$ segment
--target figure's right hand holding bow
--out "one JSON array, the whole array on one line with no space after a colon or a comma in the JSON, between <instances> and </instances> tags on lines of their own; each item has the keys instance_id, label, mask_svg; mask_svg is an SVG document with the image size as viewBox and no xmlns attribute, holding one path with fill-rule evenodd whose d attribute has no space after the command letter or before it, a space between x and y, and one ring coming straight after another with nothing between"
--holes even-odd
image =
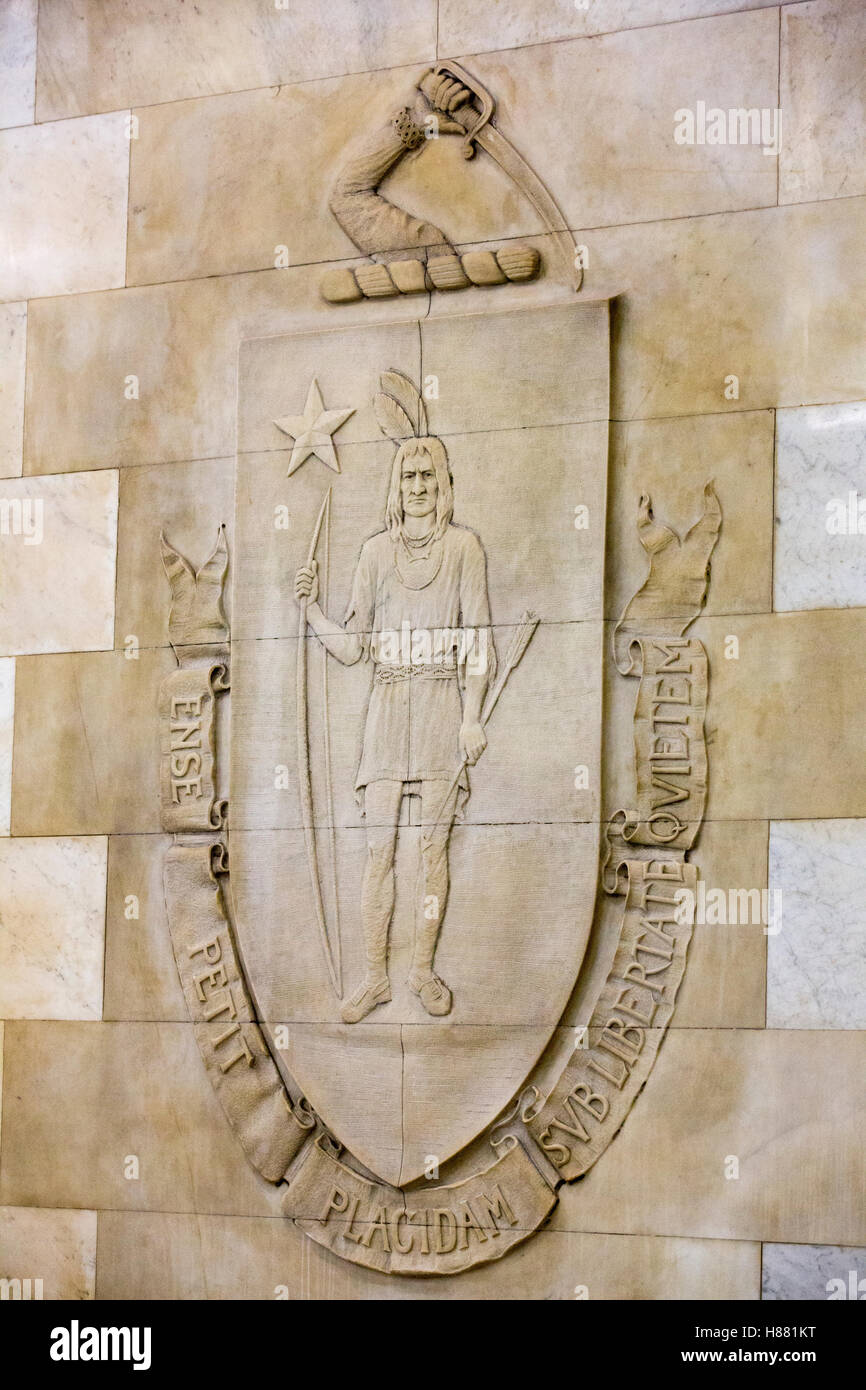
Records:
<instances>
[{"instance_id":1,"label":"figure's right hand holding bow","mask_svg":"<svg viewBox=\"0 0 866 1390\"><path fill-rule=\"evenodd\" d=\"M296 600L299 605L305 600L309 606L316 603L319 594L318 561L314 559L310 565L299 568L295 576L294 590Z\"/></svg>"}]
</instances>

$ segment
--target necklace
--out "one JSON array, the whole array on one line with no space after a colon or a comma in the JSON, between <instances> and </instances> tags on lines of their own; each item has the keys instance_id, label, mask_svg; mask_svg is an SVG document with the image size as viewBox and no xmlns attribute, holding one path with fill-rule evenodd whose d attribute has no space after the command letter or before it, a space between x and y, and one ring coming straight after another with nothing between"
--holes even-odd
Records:
<instances>
[{"instance_id":1,"label":"necklace","mask_svg":"<svg viewBox=\"0 0 866 1390\"><path fill-rule=\"evenodd\" d=\"M436 578L440 570L444 554L441 537L437 542L432 531L426 536L418 539L408 538L401 533L400 540L393 546L394 567L403 586L412 590L419 590L429 586ZM405 560L405 571L401 567L401 558Z\"/></svg>"}]
</instances>

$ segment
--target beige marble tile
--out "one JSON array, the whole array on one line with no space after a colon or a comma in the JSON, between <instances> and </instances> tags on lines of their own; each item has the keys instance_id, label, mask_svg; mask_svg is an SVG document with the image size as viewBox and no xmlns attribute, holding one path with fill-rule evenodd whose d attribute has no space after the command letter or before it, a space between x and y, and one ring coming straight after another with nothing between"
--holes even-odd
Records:
<instances>
[{"instance_id":1,"label":"beige marble tile","mask_svg":"<svg viewBox=\"0 0 866 1390\"><path fill-rule=\"evenodd\" d=\"M11 658L0 659L0 837L10 834L11 812L12 768L15 678L15 660Z\"/></svg>"},{"instance_id":2,"label":"beige marble tile","mask_svg":"<svg viewBox=\"0 0 866 1390\"><path fill-rule=\"evenodd\" d=\"M0 477L13 477L22 473L27 312L27 303L11 303L0 306Z\"/></svg>"},{"instance_id":3,"label":"beige marble tile","mask_svg":"<svg viewBox=\"0 0 866 1390\"><path fill-rule=\"evenodd\" d=\"M863 61L866 44L866 12L858 0L811 0L807 3L783 5L781 12L781 97L784 125L780 175L779 202L787 203L848 196L866 193L866 108L863 97Z\"/></svg>"},{"instance_id":4,"label":"beige marble tile","mask_svg":"<svg viewBox=\"0 0 866 1390\"><path fill-rule=\"evenodd\" d=\"M0 879L3 907L0 925L0 1015L7 1019L100 1019L102 1010L107 842L104 838L0 838Z\"/></svg>"},{"instance_id":5,"label":"beige marble tile","mask_svg":"<svg viewBox=\"0 0 866 1390\"><path fill-rule=\"evenodd\" d=\"M6 1090L0 1199L10 1205L209 1212L242 1215L268 1215L276 1209L274 1190L249 1165L207 1077L190 1023L7 1023L5 1048ZM138 1179L124 1176L128 1156L138 1157Z\"/></svg>"},{"instance_id":6,"label":"beige marble tile","mask_svg":"<svg viewBox=\"0 0 866 1390\"><path fill-rule=\"evenodd\" d=\"M495 5L467 5L458 0L439 0L439 53L453 57L478 50L511 48L575 36L600 34L652 25L666 25L691 18L768 7L771 0L588 0L579 6L572 0L550 0L542 6L535 0L498 0Z\"/></svg>"},{"instance_id":7,"label":"beige marble tile","mask_svg":"<svg viewBox=\"0 0 866 1390\"><path fill-rule=\"evenodd\" d=\"M706 728L710 763L706 820L756 820L851 817L866 815L866 796L858 778L850 774L866 757L866 728L863 717L866 680L866 610L849 609L786 614L744 615L700 619L691 631L707 648L710 672ZM605 724L605 805L609 813L633 800L632 736L635 682L609 671ZM737 637L739 656L726 660L726 638Z\"/></svg>"},{"instance_id":8,"label":"beige marble tile","mask_svg":"<svg viewBox=\"0 0 866 1390\"><path fill-rule=\"evenodd\" d=\"M576 232L577 241L587 247L589 262L581 295L618 295L612 318L612 419L619 420L710 414L866 398L866 367L862 347L862 324L866 306L866 272L859 249L866 237L866 198L852 197L816 203ZM547 237L536 241L548 263L549 274L536 285L503 287L501 301L547 296L556 303L563 297ZM469 289L461 294L432 296L430 319L477 311L485 292ZM739 399L724 395L736 387Z\"/></svg>"},{"instance_id":9,"label":"beige marble tile","mask_svg":"<svg viewBox=\"0 0 866 1390\"><path fill-rule=\"evenodd\" d=\"M187 1021L188 1014L175 963L165 908L163 881L164 855L172 837L151 834L147 835L112 835L108 842L108 878L106 908L104 1005L103 1016L106 1020Z\"/></svg>"},{"instance_id":10,"label":"beige marble tile","mask_svg":"<svg viewBox=\"0 0 866 1390\"><path fill-rule=\"evenodd\" d=\"M235 458L215 459L128 468L120 471L115 641L120 649L133 636L141 647L166 645L170 594L161 558L160 533L192 564L199 567L212 552L220 524L226 525L231 563L235 554L233 546ZM227 580L224 601L227 616L231 619L231 584Z\"/></svg>"},{"instance_id":11,"label":"beige marble tile","mask_svg":"<svg viewBox=\"0 0 866 1390\"><path fill-rule=\"evenodd\" d=\"M41 125L21 127L0 132L0 163L3 169L4 218L0 260L0 300L14 300L108 288L124 284L129 150L126 132L127 113L116 111L105 115Z\"/></svg>"},{"instance_id":12,"label":"beige marble tile","mask_svg":"<svg viewBox=\"0 0 866 1390\"><path fill-rule=\"evenodd\" d=\"M45 1300L92 1300L95 1295L97 1244L97 1212L92 1210L67 1210L5 1205L0 1211L0 1277L31 1281L32 1298L36 1296L35 1280L39 1280L40 1297Z\"/></svg>"},{"instance_id":13,"label":"beige marble tile","mask_svg":"<svg viewBox=\"0 0 866 1390\"><path fill-rule=\"evenodd\" d=\"M39 473L223 457L235 452L238 345L241 338L418 316L425 311L426 299L385 300L335 308L320 298L321 266L311 266L83 296L54 298L30 304L25 473ZM138 377L138 399L125 397L126 377Z\"/></svg>"},{"instance_id":14,"label":"beige marble tile","mask_svg":"<svg viewBox=\"0 0 866 1390\"><path fill-rule=\"evenodd\" d=\"M434 56L437 10L433 0L405 0L396 23L394 13L368 0L334 0L324 15L314 0L298 0L278 6L258 0L221 0L219 6L175 6L168 24L164 5L152 0L120 0L110 5L93 5L84 0L41 0L39 19L39 77L37 115L40 120L146 103L294 82L326 75L392 67L401 63L424 63Z\"/></svg>"},{"instance_id":15,"label":"beige marble tile","mask_svg":"<svg viewBox=\"0 0 866 1390\"><path fill-rule=\"evenodd\" d=\"M0 127L25 125L33 121L35 96L38 0L6 0L0 10Z\"/></svg>"},{"instance_id":16,"label":"beige marble tile","mask_svg":"<svg viewBox=\"0 0 866 1390\"><path fill-rule=\"evenodd\" d=\"M866 1287L866 1249L840 1246L765 1243L762 1248L762 1300L769 1301L861 1301Z\"/></svg>"},{"instance_id":17,"label":"beige marble tile","mask_svg":"<svg viewBox=\"0 0 866 1390\"><path fill-rule=\"evenodd\" d=\"M705 612L709 614L765 612L772 608L773 536L773 412L761 411L621 423L612 427L607 522L607 563L606 614L616 620L647 575L647 557L637 538L638 505L642 493L650 493L656 517L683 536L703 512L703 486L712 479L724 513L722 530L712 557L712 575Z\"/></svg>"},{"instance_id":18,"label":"beige marble tile","mask_svg":"<svg viewBox=\"0 0 866 1390\"><path fill-rule=\"evenodd\" d=\"M601 37L472 55L465 66L495 96L499 123L555 196L570 227L595 227L775 204L776 162L757 145L685 145L674 142L675 112L704 100L708 108L775 108L777 104L778 22L774 11L760 9L692 23L635 29L609 33ZM454 236L461 241L540 231L541 222L527 219L526 206L503 181L498 199L486 198L478 213L473 207L480 194L470 193L471 220L462 213ZM445 162L452 142L438 141L434 193L444 200L474 178L471 167L458 171L456 161ZM422 217L433 211L431 204L418 204ZM508 221L505 228L498 205L504 201Z\"/></svg>"},{"instance_id":19,"label":"beige marble tile","mask_svg":"<svg viewBox=\"0 0 866 1390\"><path fill-rule=\"evenodd\" d=\"M761 913L765 900L754 897L754 890L763 893L767 888L767 852L768 830L766 822L736 822L710 821L702 827L697 843L690 856L704 885L696 900L696 917L685 976L677 998L674 1026L678 1028L763 1028L765 1019L767 940L764 926L773 924L772 912ZM743 891L753 894L748 900L742 897ZM718 892L724 893L724 911Z\"/></svg>"},{"instance_id":20,"label":"beige marble tile","mask_svg":"<svg viewBox=\"0 0 866 1390\"><path fill-rule=\"evenodd\" d=\"M756 1298L760 1277L760 1247L753 1242L720 1242L542 1231L501 1260L446 1280L429 1277L402 1279L353 1266L314 1243L285 1220L126 1212L100 1214L100 1252L97 1291L101 1299L147 1300L155 1298L192 1299L389 1300L574 1300L583 1286L591 1300Z\"/></svg>"},{"instance_id":21,"label":"beige marble tile","mask_svg":"<svg viewBox=\"0 0 866 1390\"><path fill-rule=\"evenodd\" d=\"M118 475L115 470L8 480L0 485L0 648L3 655L111 649L114 639L115 574L117 539Z\"/></svg>"},{"instance_id":22,"label":"beige marble tile","mask_svg":"<svg viewBox=\"0 0 866 1390\"><path fill-rule=\"evenodd\" d=\"M279 246L286 248L289 265L328 261L358 253L327 207L335 177L360 132L383 125L397 108L411 101L419 68L400 68L389 72L359 73L343 78L152 106L138 111L139 137L133 144L130 170L129 285L274 267Z\"/></svg>"},{"instance_id":23,"label":"beige marble tile","mask_svg":"<svg viewBox=\"0 0 866 1390\"><path fill-rule=\"evenodd\" d=\"M569 224L594 226L776 203L776 163L755 146L684 146L674 143L676 102L670 93L696 94L710 106L742 106L775 107L779 26L771 10L701 24L640 30L583 43L558 44L471 59L472 72L499 98L502 124L557 197ZM141 130L131 152L129 284L273 267L277 246L285 246L292 265L350 255L354 249L326 206L334 179L360 131L374 129L411 98L419 68L328 81L157 106L138 112ZM531 234L543 227L532 207L486 155L467 164L456 136L444 136L398 167L388 180L388 198L443 229L455 242ZM583 125L570 99L576 89L594 120ZM235 210L227 223L227 199Z\"/></svg>"},{"instance_id":24,"label":"beige marble tile","mask_svg":"<svg viewBox=\"0 0 866 1390\"><path fill-rule=\"evenodd\" d=\"M769 937L767 977L767 1026L779 1028L866 1028L866 911L863 906L866 889L866 820L800 820L773 823L770 828L769 883L781 902L780 930Z\"/></svg>"},{"instance_id":25,"label":"beige marble tile","mask_svg":"<svg viewBox=\"0 0 866 1390\"><path fill-rule=\"evenodd\" d=\"M773 1241L862 1244L866 1238L866 1215L862 1199L862 1153L866 1132L866 1110L861 1079L866 1055L866 1033L679 1029L675 1018L646 1087L617 1138L583 1180L565 1193L550 1222L554 1229L603 1230ZM729 1159L738 1158L739 1177L725 1178L734 1168Z\"/></svg>"},{"instance_id":26,"label":"beige marble tile","mask_svg":"<svg viewBox=\"0 0 866 1390\"><path fill-rule=\"evenodd\" d=\"M776 524L773 576L774 608L784 611L833 607L862 607L866 601L866 566L863 555L866 527L866 509L861 498L866 474L866 402L852 402L844 405L804 407L776 412Z\"/></svg>"},{"instance_id":27,"label":"beige marble tile","mask_svg":"<svg viewBox=\"0 0 866 1390\"><path fill-rule=\"evenodd\" d=\"M18 658L17 665L12 827L14 835L100 834L159 830L157 690L160 679L176 666L172 652L167 649L141 651L138 660L127 660L122 651Z\"/></svg>"}]
</instances>

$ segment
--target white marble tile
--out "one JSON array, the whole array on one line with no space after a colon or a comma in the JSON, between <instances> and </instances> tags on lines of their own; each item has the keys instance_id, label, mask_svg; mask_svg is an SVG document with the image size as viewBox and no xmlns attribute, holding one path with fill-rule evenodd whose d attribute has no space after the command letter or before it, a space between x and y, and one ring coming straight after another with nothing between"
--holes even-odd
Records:
<instances>
[{"instance_id":1,"label":"white marble tile","mask_svg":"<svg viewBox=\"0 0 866 1390\"><path fill-rule=\"evenodd\" d=\"M97 837L9 838L0 840L0 1018L99 1020L102 1010L104 935L107 864L107 838Z\"/></svg>"},{"instance_id":2,"label":"white marble tile","mask_svg":"<svg viewBox=\"0 0 866 1390\"><path fill-rule=\"evenodd\" d=\"M0 655L112 649L113 643L118 497L118 471L104 471L13 479L0 482Z\"/></svg>"},{"instance_id":3,"label":"white marble tile","mask_svg":"<svg viewBox=\"0 0 866 1390\"><path fill-rule=\"evenodd\" d=\"M7 301L117 287L124 284L129 153L126 111L115 111L107 114L0 131L0 206L4 207L0 228L0 300Z\"/></svg>"},{"instance_id":4,"label":"white marble tile","mask_svg":"<svg viewBox=\"0 0 866 1390\"><path fill-rule=\"evenodd\" d=\"M27 305L23 303L0 304L0 478L20 475L22 471L23 431L25 384Z\"/></svg>"},{"instance_id":5,"label":"white marble tile","mask_svg":"<svg viewBox=\"0 0 866 1390\"><path fill-rule=\"evenodd\" d=\"M769 847L769 888L780 908L780 931L768 935L767 993L767 1028L866 1029L866 819L777 821L771 823Z\"/></svg>"},{"instance_id":6,"label":"white marble tile","mask_svg":"<svg viewBox=\"0 0 866 1390\"><path fill-rule=\"evenodd\" d=\"M34 114L37 43L37 20L38 0L4 0L0 7L0 127L24 125L33 121Z\"/></svg>"},{"instance_id":7,"label":"white marble tile","mask_svg":"<svg viewBox=\"0 0 866 1390\"><path fill-rule=\"evenodd\" d=\"M10 832L11 814L11 791L14 711L15 658L0 658L0 836L8 836Z\"/></svg>"},{"instance_id":8,"label":"white marble tile","mask_svg":"<svg viewBox=\"0 0 866 1390\"><path fill-rule=\"evenodd\" d=\"M762 1252L762 1300L837 1301L866 1298L866 1248L820 1245L775 1244L766 1243Z\"/></svg>"},{"instance_id":9,"label":"white marble tile","mask_svg":"<svg viewBox=\"0 0 866 1390\"><path fill-rule=\"evenodd\" d=\"M97 1231L97 1212L90 1210L73 1210L49 1208L0 1206L0 1277L30 1281L29 1297L47 1300L93 1300L95 1293Z\"/></svg>"},{"instance_id":10,"label":"white marble tile","mask_svg":"<svg viewBox=\"0 0 866 1390\"><path fill-rule=\"evenodd\" d=\"M858 607L866 605L866 401L848 404L802 407L777 411L776 442L776 518L774 569L774 609L781 611L834 607ZM861 532L856 530L859 506Z\"/></svg>"},{"instance_id":11,"label":"white marble tile","mask_svg":"<svg viewBox=\"0 0 866 1390\"><path fill-rule=\"evenodd\" d=\"M780 162L779 203L798 202L866 193L866 103L864 99L864 71L866 67L866 7L861 0L812 0L808 3L783 5L781 12L781 104L783 112L783 137Z\"/></svg>"}]
</instances>

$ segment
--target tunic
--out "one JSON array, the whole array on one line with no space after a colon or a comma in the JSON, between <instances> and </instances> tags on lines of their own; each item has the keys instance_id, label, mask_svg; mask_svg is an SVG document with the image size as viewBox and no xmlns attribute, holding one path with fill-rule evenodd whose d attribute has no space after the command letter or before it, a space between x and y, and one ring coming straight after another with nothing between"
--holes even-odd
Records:
<instances>
[{"instance_id":1,"label":"tunic","mask_svg":"<svg viewBox=\"0 0 866 1390\"><path fill-rule=\"evenodd\" d=\"M466 669L477 671L485 659L489 683L495 674L495 655L490 627L485 553L476 533L451 523L429 552L429 559L414 561L401 543L382 530L365 542L360 553L344 627L360 637L366 658L374 663L373 681L365 718L362 747L355 782L356 797L363 809L364 787L376 779L403 781L452 780L460 764L459 734L462 721L461 687L465 684ZM460 810L469 794L468 777L464 769L461 779Z\"/></svg>"}]
</instances>

